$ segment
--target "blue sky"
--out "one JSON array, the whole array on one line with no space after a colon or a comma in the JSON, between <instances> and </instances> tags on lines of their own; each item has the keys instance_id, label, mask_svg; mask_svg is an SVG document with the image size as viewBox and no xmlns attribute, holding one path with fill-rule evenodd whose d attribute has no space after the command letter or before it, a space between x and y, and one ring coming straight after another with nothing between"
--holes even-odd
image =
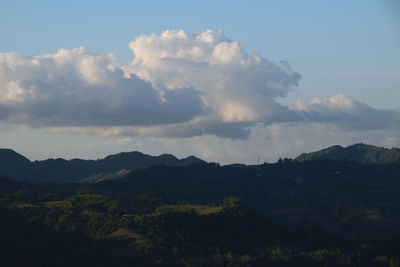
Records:
<instances>
[{"instance_id":1,"label":"blue sky","mask_svg":"<svg viewBox=\"0 0 400 267\"><path fill-rule=\"evenodd\" d=\"M201 33L208 29L222 30L225 37L240 43L246 53L259 52L262 57L275 62L282 60L288 61L292 69L301 75L298 86L293 86L285 95L273 97L274 101L284 106L288 106L298 99L305 103L315 98L331 97L340 94L344 94L358 103L365 103L371 108L381 110L400 110L400 5L397 1L197 1L50 1L0 1L0 52L15 52L29 56L53 54L62 48L69 49L84 47L91 52L101 54L114 53L118 62L129 65L133 59L132 51L127 45L141 35L160 34L166 30L182 30L190 34ZM181 143L188 143L184 149L168 145L176 141L176 136L141 136L140 142L133 136L119 136L114 138L127 140L124 145L96 146L96 144L113 139L112 135L98 135L44 130L37 126L21 130L20 124L18 129L2 130L2 147L15 147L35 159L54 155L92 157L122 150L140 149L150 153L171 152L182 156L188 153L198 153L218 162L222 158L230 158L227 162L236 161L251 162L255 155L263 152L250 150L234 156L214 156L211 148L209 152L200 151L201 140L195 140L199 145L193 146L190 138ZM265 157L272 160L280 156L292 156L299 151L320 147L334 143L348 144L354 141L368 141L381 140L378 136L352 131L328 142L323 140L312 144L306 143L292 150L277 148ZM70 147L93 143L88 153L56 147L44 140L65 141ZM235 151L242 151L242 144L232 143L217 134L214 141L209 141L210 136L204 137L210 142L224 143ZM377 145L400 145L396 128L390 133L392 140ZM152 146L154 142L160 142L159 149ZM249 139L236 142L253 142ZM21 146L21 140L28 144ZM168 148L172 151L160 151ZM164 138L155 140L150 138Z\"/></svg>"}]
</instances>

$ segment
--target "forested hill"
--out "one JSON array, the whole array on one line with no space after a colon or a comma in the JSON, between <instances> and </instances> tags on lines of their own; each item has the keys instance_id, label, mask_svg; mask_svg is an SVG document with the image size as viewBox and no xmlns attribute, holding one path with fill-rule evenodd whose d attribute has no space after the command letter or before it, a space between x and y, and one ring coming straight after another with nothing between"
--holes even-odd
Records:
<instances>
[{"instance_id":1,"label":"forested hill","mask_svg":"<svg viewBox=\"0 0 400 267\"><path fill-rule=\"evenodd\" d=\"M250 165L237 164L222 166L216 163L187 164L168 154L157 158L167 163L149 167L145 170L117 171L112 175L120 175L119 179L108 179L107 174L91 177L96 181L84 183L37 182L18 181L5 177L0 177L0 260L0 266L308 266L366 266L389 267L400 266L400 218L399 214L400 196L400 164L364 164L347 160L320 160L300 161L284 159L272 164ZM65 173L66 182L82 166L82 170L100 170L86 167L101 163L118 168L131 164L138 157L142 159L142 154L137 152L117 154L98 161L73 160L69 161L60 159L36 162L31 162L15 152L8 150L0 153L8 166L0 165L2 169L11 166L15 161L22 172L40 170L40 164L52 175ZM177 159L183 166L165 166L175 164ZM53 162L61 165L45 165Z\"/></svg>"},{"instance_id":2,"label":"forested hill","mask_svg":"<svg viewBox=\"0 0 400 267\"><path fill-rule=\"evenodd\" d=\"M132 171L143 170L153 166L163 165L173 167L194 164L205 164L206 162L194 156L179 159L173 155L169 154L164 154L157 156L148 155L137 151L131 152L124 152L108 156L103 159L91 160L74 159L70 160L66 160L61 158L36 161L31 161L25 157L10 149L0 149L0 176L5 176L12 177L18 180L30 180L36 182L76 182L95 183L106 180L119 179ZM400 148L395 148L389 149L370 145L360 144L356 144L348 147L334 146L315 152L302 154L294 160L301 162L307 161L332 160L341 160L353 161L364 164L375 164L400 163Z\"/></svg>"},{"instance_id":3,"label":"forested hill","mask_svg":"<svg viewBox=\"0 0 400 267\"><path fill-rule=\"evenodd\" d=\"M123 178L93 183L39 183L19 182L6 178L0 178L0 241L0 266L233 266L365 266L390 267L399 266L400 244L400 222L399 217L400 191L400 164L373 165L347 161L335 161L331 160L302 162L285 159L276 163L248 166L239 164L223 166L214 163L190 165L175 167L159 165L143 170L130 172Z\"/></svg>"},{"instance_id":4,"label":"forested hill","mask_svg":"<svg viewBox=\"0 0 400 267\"><path fill-rule=\"evenodd\" d=\"M36 182L46 181L53 182L76 182L85 178L104 173L112 173L124 169L132 171L137 170L143 170L151 166L163 165L170 166L181 166L194 163L200 164L206 162L193 156L181 159L179 159L170 154L164 154L157 156L153 156L141 153L136 151L132 152L124 152L108 156L103 159L93 160L86 160L78 159L66 160L61 158L36 161L31 161L25 157L10 149L0 149L0 176L8 176L13 177L19 180L32 180Z\"/></svg>"},{"instance_id":5,"label":"forested hill","mask_svg":"<svg viewBox=\"0 0 400 267\"><path fill-rule=\"evenodd\" d=\"M336 160L344 160L355 161L359 163L368 164L385 164L389 163L400 162L400 148L393 148L389 149L360 143L345 147L337 145L326 148L319 151L308 153L303 153L295 159L298 161L323 160L327 159Z\"/></svg>"}]
</instances>

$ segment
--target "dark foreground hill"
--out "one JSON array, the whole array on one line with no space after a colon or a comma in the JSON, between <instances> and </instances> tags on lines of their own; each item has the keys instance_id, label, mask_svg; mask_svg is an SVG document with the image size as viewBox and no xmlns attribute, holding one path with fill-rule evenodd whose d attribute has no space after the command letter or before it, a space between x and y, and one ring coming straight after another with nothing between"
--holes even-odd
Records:
<instances>
[{"instance_id":1,"label":"dark foreground hill","mask_svg":"<svg viewBox=\"0 0 400 267\"><path fill-rule=\"evenodd\" d=\"M400 244L400 164L375 165L333 160L299 162L286 159L276 163L257 166L236 165L220 166L214 163L179 166L157 166L138 171L134 171L119 179L90 184L68 183L40 183L18 182L8 179L0 179L0 234L0 266L7 266L127 266L399 266Z\"/></svg>"},{"instance_id":2,"label":"dark foreground hill","mask_svg":"<svg viewBox=\"0 0 400 267\"><path fill-rule=\"evenodd\" d=\"M298 161L323 160L327 159L336 160L345 160L354 161L365 164L384 164L396 162L400 162L400 148L394 148L388 149L386 148L373 146L360 143L361 144L356 144L346 147L344 147L337 145L326 148L319 151L308 153L303 153L295 159Z\"/></svg>"},{"instance_id":3,"label":"dark foreground hill","mask_svg":"<svg viewBox=\"0 0 400 267\"><path fill-rule=\"evenodd\" d=\"M400 164L376 165L344 161L313 161L301 162L289 160L284 160L277 163L257 166L235 165L220 166L214 163L176 167L160 166L151 167L145 170L131 172L122 178L91 184L42 184L47 190L61 192L65 194L72 194L80 189L87 189L97 193L123 197L135 201L139 200L141 195L146 195L154 199L173 203L181 201L201 204L220 203L225 197L234 196L241 198L247 206L285 225L312 227L318 227L342 235L370 240L400 236L400 219L398 211L400 204Z\"/></svg>"},{"instance_id":4,"label":"dark foreground hill","mask_svg":"<svg viewBox=\"0 0 400 267\"><path fill-rule=\"evenodd\" d=\"M213 163L176 166L156 165L143 170L121 171L90 177L95 183L25 182L0 177L0 266L244 266L400 266L400 164L396 162L388 164L369 164L346 160L312 160L302 161L283 159L275 163L249 166L236 164L223 166ZM119 169L139 155L128 153L130 157L120 153L100 161ZM26 160L8 151L21 165L28 164ZM163 160L171 164L175 162L172 156L164 156ZM58 167L53 174L62 169L66 175L72 175L68 168L63 169ZM74 164L86 166L86 161L74 160ZM52 160L67 163L72 161ZM94 164L98 161L88 161ZM121 177L113 179L122 173Z\"/></svg>"},{"instance_id":5,"label":"dark foreground hill","mask_svg":"<svg viewBox=\"0 0 400 267\"><path fill-rule=\"evenodd\" d=\"M60 158L32 162L23 156L10 149L0 149L0 176L8 176L13 177L19 180L31 180L37 182L45 181L54 182L75 182L96 175L112 173L125 169L130 171L146 169L151 166L163 165L170 166L181 166L189 164L201 164L206 162L193 156L181 159L169 154L165 154L158 156L153 156L137 152L123 152L118 154L107 156L106 158L97 160L87 160L77 159L67 160Z\"/></svg>"}]
</instances>

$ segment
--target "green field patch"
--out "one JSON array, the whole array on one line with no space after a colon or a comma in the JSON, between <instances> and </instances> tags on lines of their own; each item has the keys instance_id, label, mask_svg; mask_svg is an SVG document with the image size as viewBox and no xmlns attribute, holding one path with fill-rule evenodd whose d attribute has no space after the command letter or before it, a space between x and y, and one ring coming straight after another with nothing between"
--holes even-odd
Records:
<instances>
[{"instance_id":1,"label":"green field patch","mask_svg":"<svg viewBox=\"0 0 400 267\"><path fill-rule=\"evenodd\" d=\"M84 209L81 214L82 215L87 215L92 217L96 217L104 215L102 212L97 211L90 209Z\"/></svg>"},{"instance_id":2,"label":"green field patch","mask_svg":"<svg viewBox=\"0 0 400 267\"><path fill-rule=\"evenodd\" d=\"M77 200L85 202L85 203L90 205L91 204L97 204L105 202L105 201L109 198L103 195L75 195L73 198Z\"/></svg>"},{"instance_id":3,"label":"green field patch","mask_svg":"<svg viewBox=\"0 0 400 267\"><path fill-rule=\"evenodd\" d=\"M176 205L163 205L156 208L155 212L157 213L168 212L192 212L196 213L200 215L207 215L221 212L222 211L222 207L217 206L217 207L202 205L175 204Z\"/></svg>"},{"instance_id":4,"label":"green field patch","mask_svg":"<svg viewBox=\"0 0 400 267\"><path fill-rule=\"evenodd\" d=\"M61 200L63 201L52 201L44 202L43 205L44 207L51 208L71 208L72 206L71 202L66 200Z\"/></svg>"},{"instance_id":5,"label":"green field patch","mask_svg":"<svg viewBox=\"0 0 400 267\"><path fill-rule=\"evenodd\" d=\"M11 207L20 208L36 208L40 207L39 205L28 203L17 203L10 205Z\"/></svg>"},{"instance_id":6,"label":"green field patch","mask_svg":"<svg viewBox=\"0 0 400 267\"><path fill-rule=\"evenodd\" d=\"M120 228L116 230L116 231L109 235L109 238L123 239L127 239L132 241L131 245L138 246L150 247L151 245L150 241L143 235L132 231L128 229L124 228Z\"/></svg>"},{"instance_id":7,"label":"green field patch","mask_svg":"<svg viewBox=\"0 0 400 267\"><path fill-rule=\"evenodd\" d=\"M107 199L108 197L104 195L88 194L80 194L73 196L76 198L90 200L99 199L97 200L103 199Z\"/></svg>"}]
</instances>

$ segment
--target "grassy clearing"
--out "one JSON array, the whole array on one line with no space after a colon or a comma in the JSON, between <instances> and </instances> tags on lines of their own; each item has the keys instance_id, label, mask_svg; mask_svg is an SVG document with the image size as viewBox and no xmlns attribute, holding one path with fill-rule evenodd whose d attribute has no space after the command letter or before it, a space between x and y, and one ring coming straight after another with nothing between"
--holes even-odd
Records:
<instances>
[{"instance_id":1,"label":"grassy clearing","mask_svg":"<svg viewBox=\"0 0 400 267\"><path fill-rule=\"evenodd\" d=\"M204 205L192 205L186 204L188 205L181 205L178 204L174 205L163 205L159 207L154 211L159 212L166 212L170 211L189 212L194 212L200 215L207 215L221 212L222 208L223 207L215 207Z\"/></svg>"},{"instance_id":2,"label":"grassy clearing","mask_svg":"<svg viewBox=\"0 0 400 267\"><path fill-rule=\"evenodd\" d=\"M90 200L99 199L97 200L103 199L107 199L108 197L104 195L88 194L78 194L73 197L85 200Z\"/></svg>"},{"instance_id":3,"label":"grassy clearing","mask_svg":"<svg viewBox=\"0 0 400 267\"><path fill-rule=\"evenodd\" d=\"M89 209L84 209L81 214L82 215L87 215L92 217L93 216L102 216L104 213L97 211Z\"/></svg>"},{"instance_id":4,"label":"grassy clearing","mask_svg":"<svg viewBox=\"0 0 400 267\"><path fill-rule=\"evenodd\" d=\"M120 228L116 230L116 231L109 235L109 238L126 239L128 239L132 241L132 245L139 246L150 247L151 245L150 241L144 236L138 233L137 233L125 228Z\"/></svg>"},{"instance_id":5,"label":"grassy clearing","mask_svg":"<svg viewBox=\"0 0 400 267\"><path fill-rule=\"evenodd\" d=\"M41 206L29 203L17 203L12 205L11 206L11 207L22 208L37 208Z\"/></svg>"},{"instance_id":6,"label":"grassy clearing","mask_svg":"<svg viewBox=\"0 0 400 267\"><path fill-rule=\"evenodd\" d=\"M71 208L71 206L72 206L70 201L63 200L61 201L54 201L44 202L43 205L44 207L51 208Z\"/></svg>"}]
</instances>

